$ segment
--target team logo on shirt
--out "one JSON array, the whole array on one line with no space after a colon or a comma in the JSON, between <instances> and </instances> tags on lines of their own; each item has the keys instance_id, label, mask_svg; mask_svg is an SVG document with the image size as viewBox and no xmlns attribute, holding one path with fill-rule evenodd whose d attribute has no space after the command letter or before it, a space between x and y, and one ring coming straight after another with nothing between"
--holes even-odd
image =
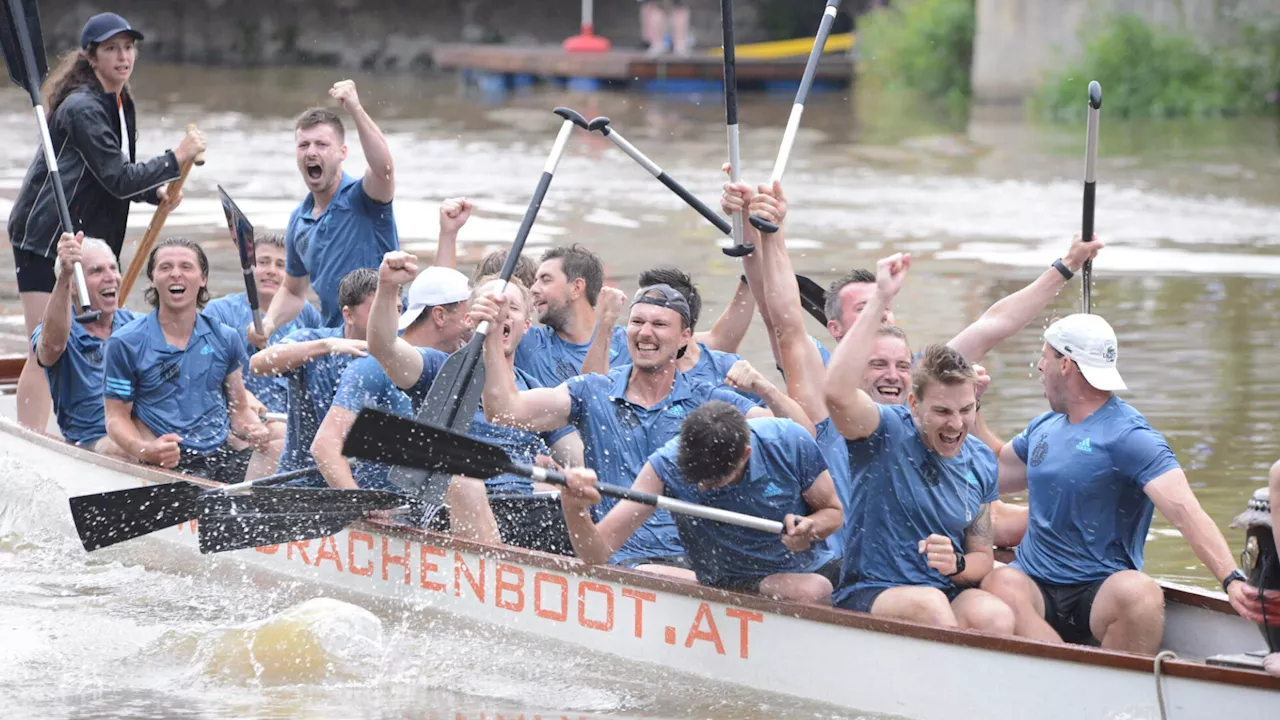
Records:
<instances>
[{"instance_id":1,"label":"team logo on shirt","mask_svg":"<svg viewBox=\"0 0 1280 720\"><path fill-rule=\"evenodd\" d=\"M624 428L632 429L638 427L641 423L634 410L628 403L617 403L615 406L615 414L618 424Z\"/></svg>"},{"instance_id":2,"label":"team logo on shirt","mask_svg":"<svg viewBox=\"0 0 1280 720\"><path fill-rule=\"evenodd\" d=\"M1047 437L1041 436L1030 457L1030 466L1037 467L1042 463L1047 455L1048 449Z\"/></svg>"},{"instance_id":3,"label":"team logo on shirt","mask_svg":"<svg viewBox=\"0 0 1280 720\"><path fill-rule=\"evenodd\" d=\"M766 497L775 497L785 495L786 491L779 487L774 482L770 482L764 489L762 494Z\"/></svg>"},{"instance_id":4,"label":"team logo on shirt","mask_svg":"<svg viewBox=\"0 0 1280 720\"><path fill-rule=\"evenodd\" d=\"M181 369L177 362L172 362L161 366L159 373L162 382L173 382L179 380L181 373Z\"/></svg>"},{"instance_id":5,"label":"team logo on shirt","mask_svg":"<svg viewBox=\"0 0 1280 720\"><path fill-rule=\"evenodd\" d=\"M564 380L577 376L579 374L579 370L569 363L564 361L558 361L556 367L556 371L559 377Z\"/></svg>"},{"instance_id":6,"label":"team logo on shirt","mask_svg":"<svg viewBox=\"0 0 1280 720\"><path fill-rule=\"evenodd\" d=\"M1085 438L1076 445L1076 449L1083 452L1090 453L1092 452L1091 446L1089 438Z\"/></svg>"},{"instance_id":7,"label":"team logo on shirt","mask_svg":"<svg viewBox=\"0 0 1280 720\"><path fill-rule=\"evenodd\" d=\"M210 345L206 343L202 348L200 354L203 356L211 354L214 352L214 348Z\"/></svg>"},{"instance_id":8,"label":"team logo on shirt","mask_svg":"<svg viewBox=\"0 0 1280 720\"><path fill-rule=\"evenodd\" d=\"M667 416L675 418L682 418L686 416L686 411L684 407L679 405L672 405L664 412Z\"/></svg>"},{"instance_id":9,"label":"team logo on shirt","mask_svg":"<svg viewBox=\"0 0 1280 720\"><path fill-rule=\"evenodd\" d=\"M85 352L83 355L87 362L93 365L101 365L103 361L103 352L99 349L95 348Z\"/></svg>"}]
</instances>

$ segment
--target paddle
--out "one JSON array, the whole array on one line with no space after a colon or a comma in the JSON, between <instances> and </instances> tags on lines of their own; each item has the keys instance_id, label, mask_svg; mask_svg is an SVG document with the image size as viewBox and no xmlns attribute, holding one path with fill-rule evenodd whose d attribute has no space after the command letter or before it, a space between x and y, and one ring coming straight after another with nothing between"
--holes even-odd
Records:
<instances>
[{"instance_id":1,"label":"paddle","mask_svg":"<svg viewBox=\"0 0 1280 720\"><path fill-rule=\"evenodd\" d=\"M166 200L158 205L148 226L134 253L121 284L121 289L118 295L122 303L126 299L142 270L151 251L168 216L177 203L179 195L192 166L203 166L205 162L203 150L192 161L181 163L179 170L179 178L167 184ZM187 133L193 133L197 127L193 124L187 124Z\"/></svg>"},{"instance_id":2,"label":"paddle","mask_svg":"<svg viewBox=\"0 0 1280 720\"><path fill-rule=\"evenodd\" d=\"M723 46L724 88L731 182L736 183L740 180L741 167L740 158L735 48L733 22L732 0L721 0L722 40ZM754 245L745 244L743 222L740 214L735 213L732 219L732 236L735 244L722 252L731 257L743 257L754 251Z\"/></svg>"},{"instance_id":3,"label":"paddle","mask_svg":"<svg viewBox=\"0 0 1280 720\"><path fill-rule=\"evenodd\" d=\"M811 88L834 20L837 14L841 0L828 0L813 47L808 59L771 176L770 186L782 179L802 118L807 95ZM774 223L752 216L749 221L759 231L770 234L778 232L778 228Z\"/></svg>"},{"instance_id":4,"label":"paddle","mask_svg":"<svg viewBox=\"0 0 1280 720\"><path fill-rule=\"evenodd\" d=\"M432 384L417 416L417 421L460 432L468 430L479 404L484 385L483 348L485 336L489 330L488 323L481 323L466 346L449 357ZM545 197L574 126L587 127L587 121L579 113L561 106L553 111L564 119L517 234L500 273L504 286L511 276ZM388 477L389 481L406 492L423 511L417 523L424 526L439 511L451 480L451 474L436 472L429 477L421 468L393 467Z\"/></svg>"},{"instance_id":5,"label":"paddle","mask_svg":"<svg viewBox=\"0 0 1280 720\"><path fill-rule=\"evenodd\" d=\"M92 551L183 523L196 518L198 514L198 498L205 494L215 494L280 483L303 477L316 471L316 467L309 467L210 490L186 480L74 497L70 498L71 513L81 541L86 551Z\"/></svg>"},{"instance_id":6,"label":"paddle","mask_svg":"<svg viewBox=\"0 0 1280 720\"><path fill-rule=\"evenodd\" d=\"M222 187L218 184L217 188L232 240L238 250L247 298L253 317L254 329L259 335L263 335L262 316L259 307L259 301L254 272L256 257L254 242L254 228L247 218Z\"/></svg>"},{"instance_id":7,"label":"paddle","mask_svg":"<svg viewBox=\"0 0 1280 720\"><path fill-rule=\"evenodd\" d=\"M1100 110L1102 103L1102 90L1098 81L1091 81L1088 88L1087 135L1083 210L1082 241L1087 242L1093 240L1094 228L1096 184L1096 167ZM1092 261L1088 260L1084 263L1082 280L1083 284L1082 296L1083 310L1086 314L1091 312L1091 295Z\"/></svg>"},{"instance_id":8,"label":"paddle","mask_svg":"<svg viewBox=\"0 0 1280 720\"><path fill-rule=\"evenodd\" d=\"M365 512L399 507L406 504L406 498L398 493L363 489L341 489L329 487L273 488L255 488L250 494L234 494L223 492L203 494L197 497L196 504L199 518L218 515L257 514L309 514L325 512Z\"/></svg>"},{"instance_id":9,"label":"paddle","mask_svg":"<svg viewBox=\"0 0 1280 720\"><path fill-rule=\"evenodd\" d=\"M610 126L611 120L606 117L597 117L587 124L588 131L599 131L662 183L726 235L732 234L733 229L730 223L702 202L695 196Z\"/></svg>"},{"instance_id":10,"label":"paddle","mask_svg":"<svg viewBox=\"0 0 1280 720\"><path fill-rule=\"evenodd\" d=\"M535 481L567 486L566 476L554 470L513 462L501 447L468 437L463 434L427 425L367 407L358 415L345 440L343 455L421 468L435 472L484 479L507 473L529 478ZM775 534L784 532L783 523L655 495L615 485L601 483L596 486L601 494L683 514Z\"/></svg>"},{"instance_id":11,"label":"paddle","mask_svg":"<svg viewBox=\"0 0 1280 720\"><path fill-rule=\"evenodd\" d=\"M807 312L825 327L827 323L827 317L825 313L825 290L810 278L797 274L795 277L799 288L802 306Z\"/></svg>"},{"instance_id":12,"label":"paddle","mask_svg":"<svg viewBox=\"0 0 1280 720\"><path fill-rule=\"evenodd\" d=\"M63 187L42 101L40 86L48 73L37 4L35 0L4 0L4 11L0 13L0 44L10 77L14 83L28 92L39 128L49 182L52 186L63 232L70 234L75 233ZM83 324L93 322L101 316L101 311L90 310L90 299L81 263L74 264L74 276L80 313L74 316L76 321Z\"/></svg>"},{"instance_id":13,"label":"paddle","mask_svg":"<svg viewBox=\"0 0 1280 720\"><path fill-rule=\"evenodd\" d=\"M301 541L331 536L339 532L348 525L365 517L363 511L338 511L306 514L258 514L201 516L197 525L200 553L205 554L223 552Z\"/></svg>"}]
</instances>

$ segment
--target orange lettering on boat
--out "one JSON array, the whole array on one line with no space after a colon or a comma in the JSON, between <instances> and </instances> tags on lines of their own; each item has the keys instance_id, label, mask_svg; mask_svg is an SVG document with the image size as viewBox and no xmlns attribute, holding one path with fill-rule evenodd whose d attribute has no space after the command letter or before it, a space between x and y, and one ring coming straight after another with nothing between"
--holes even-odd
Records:
<instances>
[{"instance_id":1,"label":"orange lettering on boat","mask_svg":"<svg viewBox=\"0 0 1280 720\"><path fill-rule=\"evenodd\" d=\"M297 549L299 556L304 563L309 565L312 564L307 552L311 540L304 540L302 541L291 542L287 544L287 555L286 559L292 560L295 547Z\"/></svg>"},{"instance_id":2,"label":"orange lettering on boat","mask_svg":"<svg viewBox=\"0 0 1280 720\"><path fill-rule=\"evenodd\" d=\"M634 633L636 638L641 638L643 634L643 602L656 602L656 593L635 590L628 588L623 588L621 591L622 596L634 599L635 603L635 610L634 615L635 619L634 628Z\"/></svg>"},{"instance_id":3,"label":"orange lettering on boat","mask_svg":"<svg viewBox=\"0 0 1280 720\"><path fill-rule=\"evenodd\" d=\"M495 606L515 612L523 611L525 600L523 587L524 581L524 571L521 567L497 563L495 571ZM513 601L509 601L503 598L508 590L515 596ZM509 574L514 577L514 581L510 582L504 580L504 576Z\"/></svg>"},{"instance_id":4,"label":"orange lettering on boat","mask_svg":"<svg viewBox=\"0 0 1280 720\"><path fill-rule=\"evenodd\" d=\"M358 564L354 556L356 541L364 543L371 554L375 546L372 537L367 533L359 531L351 531L348 535L348 571L354 575L368 577L373 575L373 564L371 558L362 566Z\"/></svg>"},{"instance_id":5,"label":"orange lettering on boat","mask_svg":"<svg viewBox=\"0 0 1280 720\"><path fill-rule=\"evenodd\" d=\"M428 580L428 575L439 571L439 566L434 562L428 559L429 555L442 558L447 554L442 548L426 545L420 545L420 583L422 588L438 592L444 592L447 588L446 584Z\"/></svg>"},{"instance_id":6,"label":"orange lettering on boat","mask_svg":"<svg viewBox=\"0 0 1280 720\"><path fill-rule=\"evenodd\" d=\"M559 622L567 621L569 593L568 582L565 577L542 572L536 572L533 582L534 592L534 604L535 614L539 617ZM542 589L544 582L559 586L560 590L560 609L556 610L547 609L543 604L543 593Z\"/></svg>"},{"instance_id":7,"label":"orange lettering on boat","mask_svg":"<svg viewBox=\"0 0 1280 720\"><path fill-rule=\"evenodd\" d=\"M700 640L713 642L717 653L721 655L725 654L724 648L709 605L701 602L693 623L685 642L685 648L691 648L694 642ZM707 629L701 629L705 618Z\"/></svg>"},{"instance_id":8,"label":"orange lettering on boat","mask_svg":"<svg viewBox=\"0 0 1280 720\"><path fill-rule=\"evenodd\" d=\"M265 554L271 555L277 553L280 548L280 544L269 545L253 548L258 552Z\"/></svg>"},{"instance_id":9,"label":"orange lettering on boat","mask_svg":"<svg viewBox=\"0 0 1280 720\"><path fill-rule=\"evenodd\" d=\"M485 558L479 558L478 571L478 582L461 554L455 552L454 579L454 590L457 597L461 597L461 577L465 575L474 595L482 604L485 600Z\"/></svg>"},{"instance_id":10,"label":"orange lettering on boat","mask_svg":"<svg viewBox=\"0 0 1280 720\"><path fill-rule=\"evenodd\" d=\"M343 569L341 558L336 543L336 539L332 536L321 539L320 546L317 552L315 563L316 568L324 560L331 560L335 565L337 571L342 573Z\"/></svg>"},{"instance_id":11,"label":"orange lettering on boat","mask_svg":"<svg viewBox=\"0 0 1280 720\"><path fill-rule=\"evenodd\" d=\"M726 615L732 618L736 618L740 620L740 658L747 659L749 654L748 635L750 622L763 622L763 613L749 611L735 608L726 608Z\"/></svg>"},{"instance_id":12,"label":"orange lettering on boat","mask_svg":"<svg viewBox=\"0 0 1280 720\"><path fill-rule=\"evenodd\" d=\"M410 542L407 540L403 541L403 555L395 555L390 551L389 542L387 536L382 536L381 569L382 580L389 580L388 569L389 565L397 565L403 567L403 581L406 585L410 584L411 574L409 562L411 555Z\"/></svg>"},{"instance_id":13,"label":"orange lettering on boat","mask_svg":"<svg viewBox=\"0 0 1280 720\"><path fill-rule=\"evenodd\" d=\"M579 584L578 593L578 620L580 625L584 627L608 632L612 630L614 625L614 598L613 591L610 586L599 583L584 581ZM604 596L606 603L605 620L590 619L586 617L587 592L593 592Z\"/></svg>"}]
</instances>

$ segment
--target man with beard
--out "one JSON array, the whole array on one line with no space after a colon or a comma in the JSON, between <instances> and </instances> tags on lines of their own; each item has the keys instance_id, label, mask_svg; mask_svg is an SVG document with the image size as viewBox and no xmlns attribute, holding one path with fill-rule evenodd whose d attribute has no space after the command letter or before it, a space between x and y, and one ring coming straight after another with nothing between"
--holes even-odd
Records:
<instances>
[{"instance_id":1,"label":"man with beard","mask_svg":"<svg viewBox=\"0 0 1280 720\"><path fill-rule=\"evenodd\" d=\"M928 346L913 371L907 406L878 404L858 386L883 314L902 285L911 263L908 255L896 254L877 263L877 291L833 356L826 381L825 401L836 429L847 439L853 491L847 521L857 531L848 533L841 579L834 596L836 606L943 627L957 627L1004 635L1013 633L1013 612L999 598L976 588L994 566L991 503L997 499L995 456L983 444L966 442L976 408L977 373L957 350L942 345Z\"/></svg>"},{"instance_id":2,"label":"man with beard","mask_svg":"<svg viewBox=\"0 0 1280 720\"><path fill-rule=\"evenodd\" d=\"M992 573L982 584L1014 608L1017 634L1045 641L1096 644L1108 649L1153 654L1159 650L1164 628L1164 591L1154 579L1142 572L1144 546L1154 509L1160 509L1222 586L1235 610L1248 618L1247 580L1238 568L1223 534L1202 509L1169 445L1138 411L1113 394L1127 389L1117 368L1118 344L1112 327L1098 314L1074 314L1054 322L1046 331L1038 368L1051 411L1038 417L999 453L999 481L1002 492L1028 492L1031 519L1014 563Z\"/></svg>"},{"instance_id":3,"label":"man with beard","mask_svg":"<svg viewBox=\"0 0 1280 720\"><path fill-rule=\"evenodd\" d=\"M574 377L556 387L519 391L512 370L506 367L497 339L486 338L484 407L489 422L536 431L549 431L572 424L583 438L586 464L609 482L633 483L650 455L679 433L680 425L688 414L711 398L727 401L752 418L774 414L792 419L808 429L813 428L801 409L743 360L727 376L728 387L692 383L676 369L676 353L691 340L690 309L685 298L668 285L657 285L639 289L632 302L626 334L632 364L616 367L607 375L593 374ZM694 579L669 512L659 510L611 556L611 563ZM770 410L757 407L729 387L755 393L763 397ZM594 509L598 520L615 504L609 498ZM491 296L476 301L502 305L501 297Z\"/></svg>"},{"instance_id":4,"label":"man with beard","mask_svg":"<svg viewBox=\"0 0 1280 720\"><path fill-rule=\"evenodd\" d=\"M343 323L335 328L306 328L297 330L252 357L249 367L256 376L280 378L286 382L288 417L284 444L276 472L287 472L313 465L310 448L320 424L332 404L339 380L350 361L367 355L366 332L368 317L377 285L377 271L368 267L350 272L340 283L338 299L343 312ZM318 473L297 484L322 485L324 481Z\"/></svg>"},{"instance_id":5,"label":"man with beard","mask_svg":"<svg viewBox=\"0 0 1280 720\"><path fill-rule=\"evenodd\" d=\"M376 268L384 254L398 249L398 236L391 204L395 186L392 158L384 136L362 106L353 81L345 80L336 83L328 93L352 115L368 166L360 180L343 172L342 164L347 155L344 126L340 118L329 109L315 108L305 111L295 122L297 164L310 193L293 212L286 231L287 277L263 322L264 337L249 329L248 338L262 348L272 334L298 316L302 310L308 289L313 285L321 301L321 313L326 326L336 326L343 320L337 300L340 279L356 268Z\"/></svg>"},{"instance_id":6,"label":"man with beard","mask_svg":"<svg viewBox=\"0 0 1280 720\"><path fill-rule=\"evenodd\" d=\"M112 249L102 240L63 233L57 246L58 264L55 268L57 277L41 323L36 328L31 338L31 347L37 362L47 375L59 429L66 441L111 456L131 460L133 456L123 451L107 435L103 402L103 386L104 348L112 333L134 319L136 314L119 307L118 297L121 275ZM82 263L91 308L101 313L96 321L83 325L72 321L72 299L73 269L76 262Z\"/></svg>"},{"instance_id":7,"label":"man with beard","mask_svg":"<svg viewBox=\"0 0 1280 720\"><path fill-rule=\"evenodd\" d=\"M146 269L151 285L144 295L155 311L112 333L106 347L104 400L107 432L113 442L136 460L231 484L244 478L252 448L237 451L226 443L232 428L254 448L266 451L269 433L251 407L242 374L246 353L239 334L199 312L207 301L208 259L198 244L183 237L170 237L158 243L148 258Z\"/></svg>"},{"instance_id":8,"label":"man with beard","mask_svg":"<svg viewBox=\"0 0 1280 720\"><path fill-rule=\"evenodd\" d=\"M603 304L601 300L604 278L603 264L597 255L579 244L550 248L543 254L531 292L541 325L531 328L517 348L515 359L516 366L527 373L543 387L553 387L582 373L598 327L607 330L609 345L600 347L601 358L596 371L628 364L626 330L614 324L626 299L617 291L610 288ZM600 313L595 308L601 303Z\"/></svg>"}]
</instances>

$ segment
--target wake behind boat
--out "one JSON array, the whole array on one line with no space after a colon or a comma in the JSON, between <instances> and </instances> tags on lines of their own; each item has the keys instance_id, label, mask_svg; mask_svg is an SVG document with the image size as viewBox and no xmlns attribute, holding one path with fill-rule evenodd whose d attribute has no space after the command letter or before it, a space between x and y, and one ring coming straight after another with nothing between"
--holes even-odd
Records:
<instances>
[{"instance_id":1,"label":"wake behind boat","mask_svg":"<svg viewBox=\"0 0 1280 720\"><path fill-rule=\"evenodd\" d=\"M317 594L334 588L368 600L401 602L480 622L498 637L514 632L565 642L596 653L647 664L714 682L831 704L840 708L926 719L963 717L1016 718L1208 717L1224 708L1265 717L1280 701L1280 681L1257 670L1261 656L1243 654L1263 646L1256 627L1233 613L1223 595L1164 583L1167 621L1160 659L1075 645L1058 645L930 627L841 610L785 603L507 546L488 545L368 519L327 538L235 551L231 556L250 567L316 587ZM69 497L185 479L212 488L217 484L113 460L16 425L9 395L0 422L5 457L56 480ZM154 534L166 551L149 555L148 564L176 568L213 560L199 554L195 520ZM21 370L21 358L0 362L0 383L12 384Z\"/></svg>"}]
</instances>

